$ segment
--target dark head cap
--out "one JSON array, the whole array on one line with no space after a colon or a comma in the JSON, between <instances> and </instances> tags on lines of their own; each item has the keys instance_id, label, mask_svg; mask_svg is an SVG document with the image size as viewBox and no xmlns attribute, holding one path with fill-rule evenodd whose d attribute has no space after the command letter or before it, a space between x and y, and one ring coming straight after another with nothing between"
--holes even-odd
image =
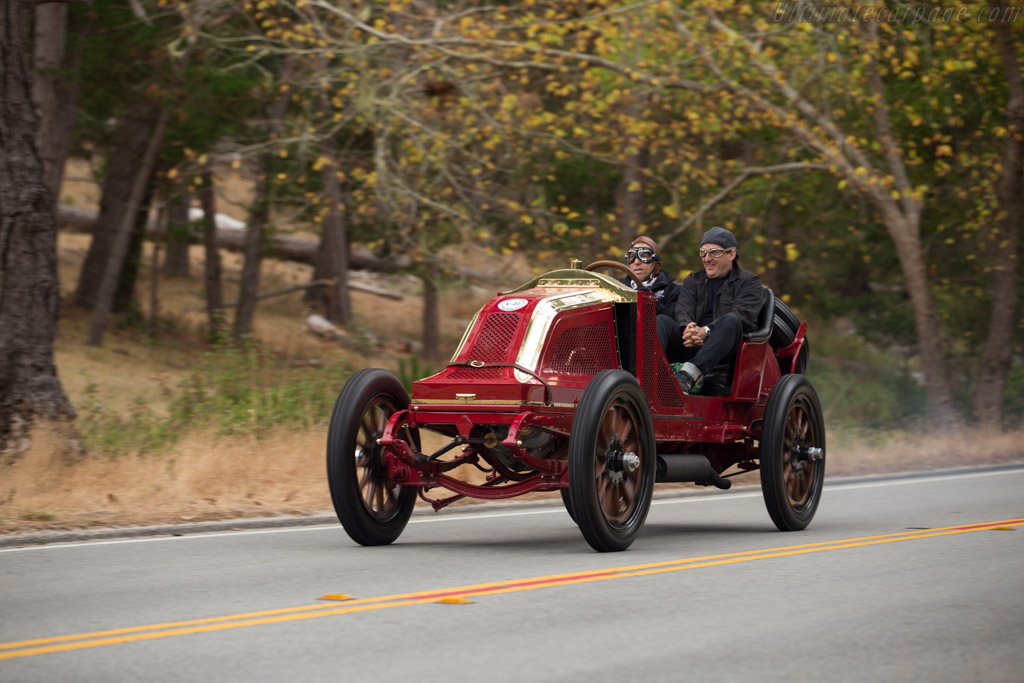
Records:
<instances>
[{"instance_id":1,"label":"dark head cap","mask_svg":"<svg viewBox=\"0 0 1024 683\"><path fill-rule=\"evenodd\" d=\"M739 254L738 243L733 233L729 230L722 227L714 227L704 233L701 241L700 246L707 244L715 244L725 248L736 248Z\"/></svg>"}]
</instances>

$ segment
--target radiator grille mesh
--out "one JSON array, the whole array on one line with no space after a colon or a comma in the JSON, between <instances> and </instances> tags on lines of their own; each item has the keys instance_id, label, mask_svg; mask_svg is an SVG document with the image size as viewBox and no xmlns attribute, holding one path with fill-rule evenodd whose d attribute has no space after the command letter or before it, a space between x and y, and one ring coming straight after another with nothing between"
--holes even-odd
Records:
<instances>
[{"instance_id":1,"label":"radiator grille mesh","mask_svg":"<svg viewBox=\"0 0 1024 683\"><path fill-rule=\"evenodd\" d=\"M485 319L478 335L473 343L463 354L461 360L473 360L489 363L515 362L515 358L507 358L521 317L518 313L493 312ZM490 368L452 367L446 377L452 379L499 379L506 368Z\"/></svg>"}]
</instances>

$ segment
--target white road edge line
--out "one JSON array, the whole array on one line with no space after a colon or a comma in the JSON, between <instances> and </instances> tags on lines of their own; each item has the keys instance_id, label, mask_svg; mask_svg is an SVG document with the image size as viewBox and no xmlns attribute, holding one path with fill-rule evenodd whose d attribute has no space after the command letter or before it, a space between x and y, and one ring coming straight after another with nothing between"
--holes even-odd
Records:
<instances>
[{"instance_id":1,"label":"white road edge line","mask_svg":"<svg viewBox=\"0 0 1024 683\"><path fill-rule=\"evenodd\" d=\"M311 526L222 532L194 532L187 535L121 539L105 541L82 541L10 548L0 548L0 553L68 548L80 548L124 544L223 537L326 530L342 531L337 523ZM1024 474L1024 469L1013 469L961 474L918 477L891 481L825 484L826 489L832 492L847 491L926 483L943 482L967 479ZM551 508L528 510L442 516L409 520L409 524L417 524L488 519L559 513L565 513L561 505ZM746 493L716 494L653 501L651 505L666 505L715 501L728 501L755 497L760 498L762 494L759 490Z\"/></svg>"}]
</instances>

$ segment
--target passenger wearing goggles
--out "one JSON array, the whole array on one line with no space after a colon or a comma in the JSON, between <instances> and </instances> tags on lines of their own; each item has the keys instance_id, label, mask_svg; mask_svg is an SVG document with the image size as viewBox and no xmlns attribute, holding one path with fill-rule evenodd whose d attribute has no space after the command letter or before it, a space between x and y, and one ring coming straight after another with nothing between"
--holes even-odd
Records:
<instances>
[{"instance_id":1,"label":"passenger wearing goggles","mask_svg":"<svg viewBox=\"0 0 1024 683\"><path fill-rule=\"evenodd\" d=\"M738 266L738 243L732 232L722 227L713 227L702 236L699 254L704 268L687 276L679 287L673 317L661 316L657 318L658 337L669 361L683 364L676 377L685 393L698 393L703 384L704 375L718 365L734 358L737 353L744 333L754 330L764 297L759 276Z\"/></svg>"},{"instance_id":2,"label":"passenger wearing goggles","mask_svg":"<svg viewBox=\"0 0 1024 683\"><path fill-rule=\"evenodd\" d=\"M660 249L654 240L645 236L638 236L631 243L625 255L625 261L629 268L643 284L639 289L654 293L656 300L656 311L658 316L665 316L670 323L674 315L675 306L678 295L679 286L674 277L660 269ZM632 278L627 277L621 281L637 290L637 286Z\"/></svg>"}]
</instances>

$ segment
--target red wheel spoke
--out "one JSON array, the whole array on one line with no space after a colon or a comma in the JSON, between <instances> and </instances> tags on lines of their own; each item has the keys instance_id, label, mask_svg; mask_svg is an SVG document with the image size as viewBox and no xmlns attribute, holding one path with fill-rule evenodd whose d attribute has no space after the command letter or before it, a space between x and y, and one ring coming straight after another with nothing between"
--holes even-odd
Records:
<instances>
[{"instance_id":1,"label":"red wheel spoke","mask_svg":"<svg viewBox=\"0 0 1024 683\"><path fill-rule=\"evenodd\" d=\"M356 444L358 445L359 455L355 457L355 462L357 467L366 467L369 463L370 453L365 445Z\"/></svg>"},{"instance_id":2,"label":"red wheel spoke","mask_svg":"<svg viewBox=\"0 0 1024 683\"><path fill-rule=\"evenodd\" d=\"M365 435L365 439L367 443L371 442L375 437L375 431L374 422L371 414L373 409L371 408L363 414L361 422L361 430Z\"/></svg>"},{"instance_id":3,"label":"red wheel spoke","mask_svg":"<svg viewBox=\"0 0 1024 683\"><path fill-rule=\"evenodd\" d=\"M620 411L618 407L612 406L609 410L608 414L613 436L616 437L619 435L621 419Z\"/></svg>"},{"instance_id":4,"label":"red wheel spoke","mask_svg":"<svg viewBox=\"0 0 1024 683\"><path fill-rule=\"evenodd\" d=\"M619 439L626 451L632 450L631 446L635 444L636 438L635 423L631 420L625 420L620 434Z\"/></svg>"},{"instance_id":5,"label":"red wheel spoke","mask_svg":"<svg viewBox=\"0 0 1024 683\"><path fill-rule=\"evenodd\" d=\"M598 450L603 452L608 446L614 438L614 428L610 418L610 414L606 414L603 419L597 435L596 443Z\"/></svg>"},{"instance_id":6,"label":"red wheel spoke","mask_svg":"<svg viewBox=\"0 0 1024 683\"><path fill-rule=\"evenodd\" d=\"M636 487L637 481L632 477L625 480L623 484L623 492L628 508L632 505L636 497Z\"/></svg>"},{"instance_id":7,"label":"red wheel spoke","mask_svg":"<svg viewBox=\"0 0 1024 683\"><path fill-rule=\"evenodd\" d=\"M597 493L597 497L602 507L603 508L607 509L606 501L609 488L609 480L605 477L600 477L598 480Z\"/></svg>"},{"instance_id":8,"label":"red wheel spoke","mask_svg":"<svg viewBox=\"0 0 1024 683\"><path fill-rule=\"evenodd\" d=\"M391 414L384 405L375 405L376 425L376 433L383 434L383 433Z\"/></svg>"}]
</instances>

